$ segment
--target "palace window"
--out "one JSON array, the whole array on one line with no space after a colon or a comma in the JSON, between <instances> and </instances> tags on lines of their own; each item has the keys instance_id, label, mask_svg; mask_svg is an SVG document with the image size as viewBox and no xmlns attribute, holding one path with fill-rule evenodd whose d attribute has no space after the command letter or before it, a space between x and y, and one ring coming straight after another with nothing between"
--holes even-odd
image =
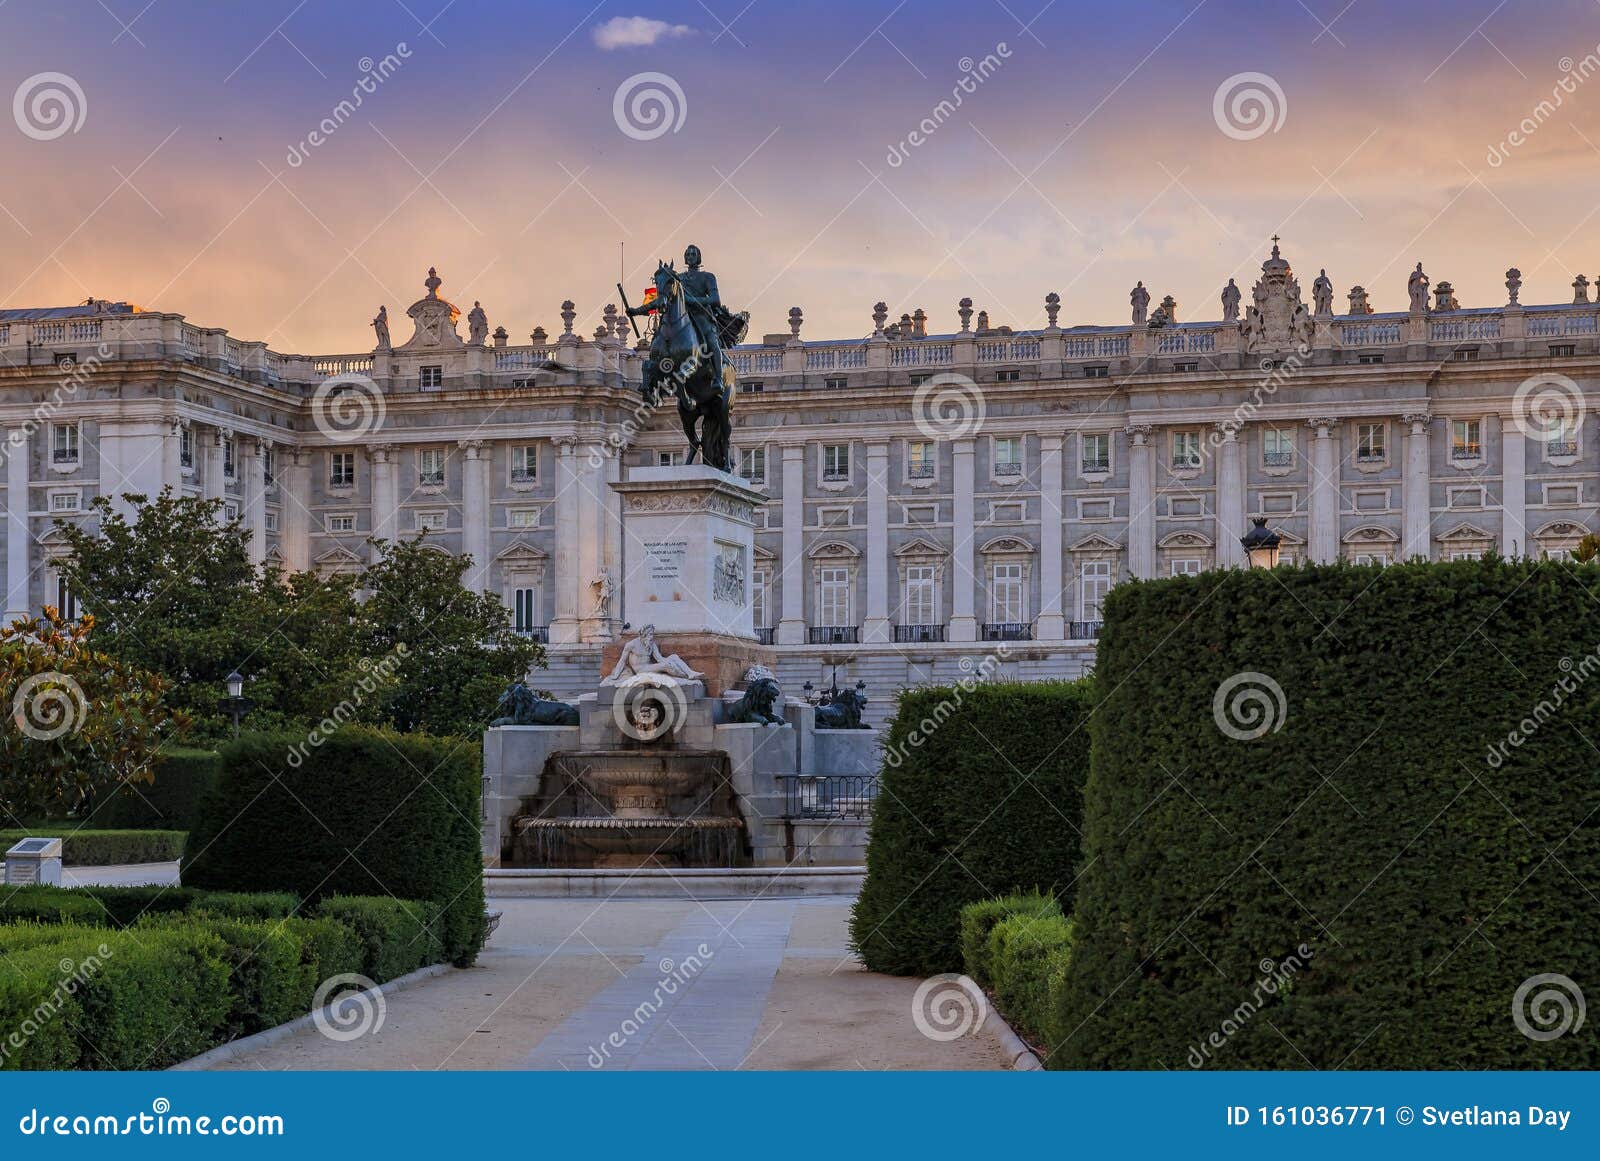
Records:
<instances>
[{"instance_id":1,"label":"palace window","mask_svg":"<svg viewBox=\"0 0 1600 1161\"><path fill-rule=\"evenodd\" d=\"M270 448L263 448L260 453L263 471L263 483L265 487L272 488L275 483L274 462L273 453Z\"/></svg>"},{"instance_id":2,"label":"palace window","mask_svg":"<svg viewBox=\"0 0 1600 1161\"><path fill-rule=\"evenodd\" d=\"M1083 370L1084 378L1097 379L1104 379L1109 377L1109 365L1086 365Z\"/></svg>"},{"instance_id":3,"label":"palace window","mask_svg":"<svg viewBox=\"0 0 1600 1161\"><path fill-rule=\"evenodd\" d=\"M1021 380L1022 374L1020 369L1007 369L996 372L996 382L1016 382Z\"/></svg>"},{"instance_id":4,"label":"palace window","mask_svg":"<svg viewBox=\"0 0 1600 1161\"><path fill-rule=\"evenodd\" d=\"M1549 354L1553 357L1571 357L1575 355L1575 344L1551 344L1549 347Z\"/></svg>"},{"instance_id":5,"label":"palace window","mask_svg":"<svg viewBox=\"0 0 1600 1161\"><path fill-rule=\"evenodd\" d=\"M827 444L822 447L823 463L823 480L833 482L842 482L850 480L850 450L848 444Z\"/></svg>"},{"instance_id":6,"label":"palace window","mask_svg":"<svg viewBox=\"0 0 1600 1161\"><path fill-rule=\"evenodd\" d=\"M1080 574L1080 620L1087 622L1098 622L1102 620L1102 604L1111 586L1111 561L1084 561Z\"/></svg>"},{"instance_id":7,"label":"palace window","mask_svg":"<svg viewBox=\"0 0 1600 1161\"><path fill-rule=\"evenodd\" d=\"M69 585L65 578L58 574L55 579L56 598L55 602L59 615L66 620L76 620L78 616L78 603L75 593Z\"/></svg>"},{"instance_id":8,"label":"palace window","mask_svg":"<svg viewBox=\"0 0 1600 1161\"><path fill-rule=\"evenodd\" d=\"M325 525L327 532L331 534L348 534L356 532L356 516L351 513L335 513L326 515Z\"/></svg>"},{"instance_id":9,"label":"palace window","mask_svg":"<svg viewBox=\"0 0 1600 1161\"><path fill-rule=\"evenodd\" d=\"M843 376L829 377L824 379L824 389L839 390L848 388L848 378Z\"/></svg>"},{"instance_id":10,"label":"palace window","mask_svg":"<svg viewBox=\"0 0 1600 1161\"><path fill-rule=\"evenodd\" d=\"M1387 457L1387 425L1383 423L1362 423L1357 425L1357 439L1356 458L1359 463L1383 463Z\"/></svg>"},{"instance_id":11,"label":"palace window","mask_svg":"<svg viewBox=\"0 0 1600 1161\"><path fill-rule=\"evenodd\" d=\"M1578 455L1578 424L1572 419L1565 420L1558 418L1546 434L1545 445L1545 453L1547 457L1564 457Z\"/></svg>"},{"instance_id":12,"label":"palace window","mask_svg":"<svg viewBox=\"0 0 1600 1161\"><path fill-rule=\"evenodd\" d=\"M993 468L995 476L1018 476L1022 474L1022 442L1020 437L995 437L993 445Z\"/></svg>"},{"instance_id":13,"label":"palace window","mask_svg":"<svg viewBox=\"0 0 1600 1161\"><path fill-rule=\"evenodd\" d=\"M1358 353L1357 363L1361 365L1374 365L1383 364L1385 360L1384 354L1379 352Z\"/></svg>"},{"instance_id":14,"label":"palace window","mask_svg":"<svg viewBox=\"0 0 1600 1161\"><path fill-rule=\"evenodd\" d=\"M1024 578L1024 566L1017 562L996 563L991 566L990 583L992 624L1017 625L1026 622Z\"/></svg>"},{"instance_id":15,"label":"palace window","mask_svg":"<svg viewBox=\"0 0 1600 1161\"><path fill-rule=\"evenodd\" d=\"M507 525L511 528L533 528L538 525L539 509L535 508L513 508L507 512Z\"/></svg>"},{"instance_id":16,"label":"palace window","mask_svg":"<svg viewBox=\"0 0 1600 1161\"><path fill-rule=\"evenodd\" d=\"M49 498L49 507L52 512L71 512L81 510L81 493L77 490L52 492Z\"/></svg>"},{"instance_id":17,"label":"palace window","mask_svg":"<svg viewBox=\"0 0 1600 1161\"><path fill-rule=\"evenodd\" d=\"M419 368L419 390L437 390L441 388L443 379L442 370L442 365L424 365Z\"/></svg>"},{"instance_id":18,"label":"palace window","mask_svg":"<svg viewBox=\"0 0 1600 1161\"><path fill-rule=\"evenodd\" d=\"M1186 373L1197 372L1199 369L1199 361L1176 361L1173 368L1176 373Z\"/></svg>"},{"instance_id":19,"label":"palace window","mask_svg":"<svg viewBox=\"0 0 1600 1161\"><path fill-rule=\"evenodd\" d=\"M1268 467L1289 467L1293 465L1295 453L1293 439L1290 433L1274 428L1269 428L1264 432L1263 453L1263 464Z\"/></svg>"},{"instance_id":20,"label":"palace window","mask_svg":"<svg viewBox=\"0 0 1600 1161\"><path fill-rule=\"evenodd\" d=\"M1194 558L1183 558L1171 560L1171 575L1175 577L1197 575L1201 573L1203 565L1202 560Z\"/></svg>"},{"instance_id":21,"label":"palace window","mask_svg":"<svg viewBox=\"0 0 1600 1161\"><path fill-rule=\"evenodd\" d=\"M1452 442L1451 454L1453 460L1473 460L1481 458L1482 451L1481 442L1481 420L1456 420L1452 422Z\"/></svg>"},{"instance_id":22,"label":"palace window","mask_svg":"<svg viewBox=\"0 0 1600 1161\"><path fill-rule=\"evenodd\" d=\"M445 450L438 448L431 448L418 451L418 483L423 486L442 486L445 482Z\"/></svg>"},{"instance_id":23,"label":"palace window","mask_svg":"<svg viewBox=\"0 0 1600 1161\"><path fill-rule=\"evenodd\" d=\"M234 479L236 475L236 441L232 436L224 437L222 442L223 460L223 470L224 478L228 480Z\"/></svg>"},{"instance_id":24,"label":"palace window","mask_svg":"<svg viewBox=\"0 0 1600 1161\"><path fill-rule=\"evenodd\" d=\"M446 512L441 509L429 509L427 510L418 510L415 515L416 527L418 531L443 531L446 527Z\"/></svg>"},{"instance_id":25,"label":"palace window","mask_svg":"<svg viewBox=\"0 0 1600 1161\"><path fill-rule=\"evenodd\" d=\"M511 448L510 480L514 483L530 483L538 481L538 450L536 445L516 445Z\"/></svg>"},{"instance_id":26,"label":"palace window","mask_svg":"<svg viewBox=\"0 0 1600 1161\"><path fill-rule=\"evenodd\" d=\"M924 626L938 624L936 604L936 567L929 565L909 566L905 573L902 618L902 624Z\"/></svg>"},{"instance_id":27,"label":"palace window","mask_svg":"<svg viewBox=\"0 0 1600 1161\"><path fill-rule=\"evenodd\" d=\"M512 590L514 619L513 626L514 632L520 635L528 635L540 627L538 619L538 589L534 587L517 587Z\"/></svg>"},{"instance_id":28,"label":"palace window","mask_svg":"<svg viewBox=\"0 0 1600 1161\"><path fill-rule=\"evenodd\" d=\"M766 449L762 447L744 452L741 458L741 475L752 483L763 485L766 481Z\"/></svg>"},{"instance_id":29,"label":"palace window","mask_svg":"<svg viewBox=\"0 0 1600 1161\"><path fill-rule=\"evenodd\" d=\"M264 512L264 527L266 532L277 532L279 528L279 515L278 510L269 508Z\"/></svg>"},{"instance_id":30,"label":"palace window","mask_svg":"<svg viewBox=\"0 0 1600 1161\"><path fill-rule=\"evenodd\" d=\"M80 430L78 425L74 423L52 424L52 461L57 464L77 464L80 460Z\"/></svg>"},{"instance_id":31,"label":"palace window","mask_svg":"<svg viewBox=\"0 0 1600 1161\"><path fill-rule=\"evenodd\" d=\"M1453 357L1454 361L1478 361L1479 357L1479 349L1475 347L1459 348L1453 352Z\"/></svg>"},{"instance_id":32,"label":"palace window","mask_svg":"<svg viewBox=\"0 0 1600 1161\"><path fill-rule=\"evenodd\" d=\"M1200 439L1198 431L1176 431L1171 434L1172 468L1176 470L1198 470L1201 466Z\"/></svg>"},{"instance_id":33,"label":"palace window","mask_svg":"<svg viewBox=\"0 0 1600 1161\"><path fill-rule=\"evenodd\" d=\"M192 469L194 465L194 451L193 434L190 426L184 425L179 427L179 457L180 467L184 469Z\"/></svg>"},{"instance_id":34,"label":"palace window","mask_svg":"<svg viewBox=\"0 0 1600 1161\"><path fill-rule=\"evenodd\" d=\"M1109 435L1102 433L1083 433L1081 437L1081 469L1084 474L1107 473L1110 469Z\"/></svg>"},{"instance_id":35,"label":"palace window","mask_svg":"<svg viewBox=\"0 0 1600 1161\"><path fill-rule=\"evenodd\" d=\"M910 386L919 386L927 384L934 378L934 372L913 372L910 376Z\"/></svg>"},{"instance_id":36,"label":"palace window","mask_svg":"<svg viewBox=\"0 0 1600 1161\"><path fill-rule=\"evenodd\" d=\"M1358 565L1371 565L1386 566L1390 564L1389 554L1381 552L1365 552L1353 554L1353 562Z\"/></svg>"},{"instance_id":37,"label":"palace window","mask_svg":"<svg viewBox=\"0 0 1600 1161\"><path fill-rule=\"evenodd\" d=\"M830 567L818 569L818 608L819 624L823 627L851 627L851 599L850 569L840 567Z\"/></svg>"},{"instance_id":38,"label":"palace window","mask_svg":"<svg viewBox=\"0 0 1600 1161\"><path fill-rule=\"evenodd\" d=\"M679 452L664 452L657 452L657 466L662 467L675 467L682 466L683 458L683 453Z\"/></svg>"},{"instance_id":39,"label":"palace window","mask_svg":"<svg viewBox=\"0 0 1600 1161\"><path fill-rule=\"evenodd\" d=\"M752 615L754 628L765 628L770 625L768 604L771 575L770 570L760 569L752 572Z\"/></svg>"},{"instance_id":40,"label":"palace window","mask_svg":"<svg viewBox=\"0 0 1600 1161\"><path fill-rule=\"evenodd\" d=\"M907 477L912 480L930 480L935 478L936 472L935 450L933 444L927 441L912 441L907 444Z\"/></svg>"},{"instance_id":41,"label":"palace window","mask_svg":"<svg viewBox=\"0 0 1600 1161\"><path fill-rule=\"evenodd\" d=\"M751 380L749 381L741 381L740 386L741 393L762 393L764 390L764 381L758 380Z\"/></svg>"},{"instance_id":42,"label":"palace window","mask_svg":"<svg viewBox=\"0 0 1600 1161\"><path fill-rule=\"evenodd\" d=\"M234 501L227 501L224 506L224 518L227 523L233 523L238 521L240 516L240 507L238 503Z\"/></svg>"},{"instance_id":43,"label":"palace window","mask_svg":"<svg viewBox=\"0 0 1600 1161\"><path fill-rule=\"evenodd\" d=\"M329 485L335 488L349 488L355 485L355 452L332 452L329 458Z\"/></svg>"}]
</instances>

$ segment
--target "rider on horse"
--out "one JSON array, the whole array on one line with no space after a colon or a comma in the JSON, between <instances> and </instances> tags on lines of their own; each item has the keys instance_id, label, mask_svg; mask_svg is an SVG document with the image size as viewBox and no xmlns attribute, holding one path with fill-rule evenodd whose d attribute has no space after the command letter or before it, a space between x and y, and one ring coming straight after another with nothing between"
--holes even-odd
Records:
<instances>
[{"instance_id":1,"label":"rider on horse","mask_svg":"<svg viewBox=\"0 0 1600 1161\"><path fill-rule=\"evenodd\" d=\"M701 358L708 360L713 382L722 383L725 362L724 347L742 341L747 324L746 316L732 314L721 302L715 275L701 268L702 256L699 246L691 244L685 249L684 260L687 268L677 276L684 293L684 301L699 344ZM629 316L648 315L659 309L659 303L647 303L637 307L628 307Z\"/></svg>"}]
</instances>

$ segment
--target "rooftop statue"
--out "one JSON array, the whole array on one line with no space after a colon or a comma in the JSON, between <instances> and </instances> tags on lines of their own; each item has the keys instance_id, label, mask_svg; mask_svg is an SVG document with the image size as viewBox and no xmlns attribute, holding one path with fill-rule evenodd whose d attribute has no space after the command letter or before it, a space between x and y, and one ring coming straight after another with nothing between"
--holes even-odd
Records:
<instances>
[{"instance_id":1,"label":"rooftop statue","mask_svg":"<svg viewBox=\"0 0 1600 1161\"><path fill-rule=\"evenodd\" d=\"M1422 263L1418 262L1416 267L1408 279L1409 308L1412 313L1426 313L1428 309L1428 295L1429 277L1424 273Z\"/></svg>"}]
</instances>

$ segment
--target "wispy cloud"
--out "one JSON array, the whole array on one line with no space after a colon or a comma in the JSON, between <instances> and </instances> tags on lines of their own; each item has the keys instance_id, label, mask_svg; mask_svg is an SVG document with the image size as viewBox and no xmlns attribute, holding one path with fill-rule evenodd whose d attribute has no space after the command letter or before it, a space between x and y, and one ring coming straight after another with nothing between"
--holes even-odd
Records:
<instances>
[{"instance_id":1,"label":"wispy cloud","mask_svg":"<svg viewBox=\"0 0 1600 1161\"><path fill-rule=\"evenodd\" d=\"M618 16L595 27L592 31L594 42L603 52L624 48L652 46L662 39L679 37L691 34L694 30L686 25L673 25L662 21L640 16Z\"/></svg>"}]
</instances>

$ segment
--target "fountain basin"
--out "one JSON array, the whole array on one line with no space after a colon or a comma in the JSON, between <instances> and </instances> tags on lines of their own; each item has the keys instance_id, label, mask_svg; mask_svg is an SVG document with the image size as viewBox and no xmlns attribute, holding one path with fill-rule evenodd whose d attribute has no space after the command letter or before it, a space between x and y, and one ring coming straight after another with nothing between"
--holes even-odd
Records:
<instances>
[{"instance_id":1,"label":"fountain basin","mask_svg":"<svg viewBox=\"0 0 1600 1161\"><path fill-rule=\"evenodd\" d=\"M742 822L737 818L708 816L700 817L520 818L515 825L518 836L527 838L532 848L558 854L563 847L587 854L593 860L591 866L617 868L678 867L693 865L733 865L742 844Z\"/></svg>"}]
</instances>

